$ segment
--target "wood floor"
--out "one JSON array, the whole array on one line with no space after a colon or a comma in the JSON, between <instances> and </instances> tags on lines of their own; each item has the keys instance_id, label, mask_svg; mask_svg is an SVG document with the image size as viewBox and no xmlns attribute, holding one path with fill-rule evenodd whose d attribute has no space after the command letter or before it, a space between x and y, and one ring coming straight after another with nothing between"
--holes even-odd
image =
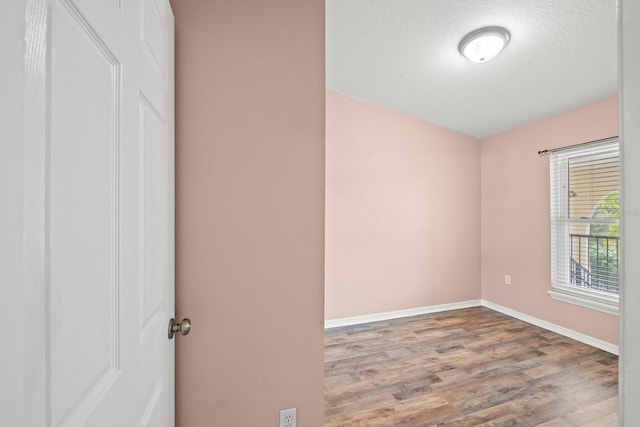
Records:
<instances>
[{"instance_id":1,"label":"wood floor","mask_svg":"<svg viewBox=\"0 0 640 427\"><path fill-rule=\"evenodd\" d=\"M325 426L476 426L617 427L618 360L617 356L482 307L473 308L327 330L325 341Z\"/></svg>"}]
</instances>

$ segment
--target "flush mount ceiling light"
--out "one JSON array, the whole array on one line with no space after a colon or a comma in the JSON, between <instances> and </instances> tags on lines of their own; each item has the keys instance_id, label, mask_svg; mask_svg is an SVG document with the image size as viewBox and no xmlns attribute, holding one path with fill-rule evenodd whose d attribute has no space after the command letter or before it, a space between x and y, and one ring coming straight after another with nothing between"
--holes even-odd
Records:
<instances>
[{"instance_id":1,"label":"flush mount ceiling light","mask_svg":"<svg viewBox=\"0 0 640 427\"><path fill-rule=\"evenodd\" d=\"M461 54L473 62L480 63L489 61L499 54L502 49L508 44L510 38L510 34L505 28L499 27L485 27L474 31L466 35L461 41L459 45L459 50Z\"/></svg>"}]
</instances>

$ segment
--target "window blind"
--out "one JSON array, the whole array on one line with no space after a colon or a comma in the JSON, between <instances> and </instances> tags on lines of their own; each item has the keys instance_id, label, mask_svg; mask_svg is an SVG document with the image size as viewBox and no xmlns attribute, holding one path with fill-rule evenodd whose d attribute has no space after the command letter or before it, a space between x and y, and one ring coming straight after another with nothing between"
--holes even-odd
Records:
<instances>
[{"instance_id":1,"label":"window blind","mask_svg":"<svg viewBox=\"0 0 640 427\"><path fill-rule=\"evenodd\" d=\"M615 294L619 294L619 261L620 257L619 230L620 207L619 200L620 174L619 145L617 140L580 146L572 149L550 152L551 259L552 287L556 289L577 289L588 292Z\"/></svg>"}]
</instances>

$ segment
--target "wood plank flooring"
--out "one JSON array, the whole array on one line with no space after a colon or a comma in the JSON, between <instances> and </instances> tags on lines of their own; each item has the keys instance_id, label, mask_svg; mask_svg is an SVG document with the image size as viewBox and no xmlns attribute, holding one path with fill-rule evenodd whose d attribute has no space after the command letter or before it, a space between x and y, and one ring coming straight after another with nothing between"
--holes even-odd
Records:
<instances>
[{"instance_id":1,"label":"wood plank flooring","mask_svg":"<svg viewBox=\"0 0 640 427\"><path fill-rule=\"evenodd\" d=\"M350 426L432 426L443 427L458 426L515 427L522 426L567 427L617 427L618 360L617 356L483 307L476 307L415 317L326 330L325 339L325 427Z\"/></svg>"}]
</instances>

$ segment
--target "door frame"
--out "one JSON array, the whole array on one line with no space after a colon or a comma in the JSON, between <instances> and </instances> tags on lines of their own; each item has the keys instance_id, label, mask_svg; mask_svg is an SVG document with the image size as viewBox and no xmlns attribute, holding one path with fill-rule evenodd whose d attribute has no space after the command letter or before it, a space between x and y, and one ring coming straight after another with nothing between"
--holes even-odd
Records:
<instances>
[{"instance_id":1,"label":"door frame","mask_svg":"<svg viewBox=\"0 0 640 427\"><path fill-rule=\"evenodd\" d=\"M621 426L633 426L640 417L640 405L635 401L640 395L640 339L637 327L640 323L640 264L638 260L640 256L640 188L637 184L640 180L640 101L640 52L637 41L640 37L640 3L635 0L618 0L619 19L618 24L619 57L620 121L622 176L621 180L623 212L621 216L622 242L622 278L620 318L619 397L619 418Z\"/></svg>"}]
</instances>

